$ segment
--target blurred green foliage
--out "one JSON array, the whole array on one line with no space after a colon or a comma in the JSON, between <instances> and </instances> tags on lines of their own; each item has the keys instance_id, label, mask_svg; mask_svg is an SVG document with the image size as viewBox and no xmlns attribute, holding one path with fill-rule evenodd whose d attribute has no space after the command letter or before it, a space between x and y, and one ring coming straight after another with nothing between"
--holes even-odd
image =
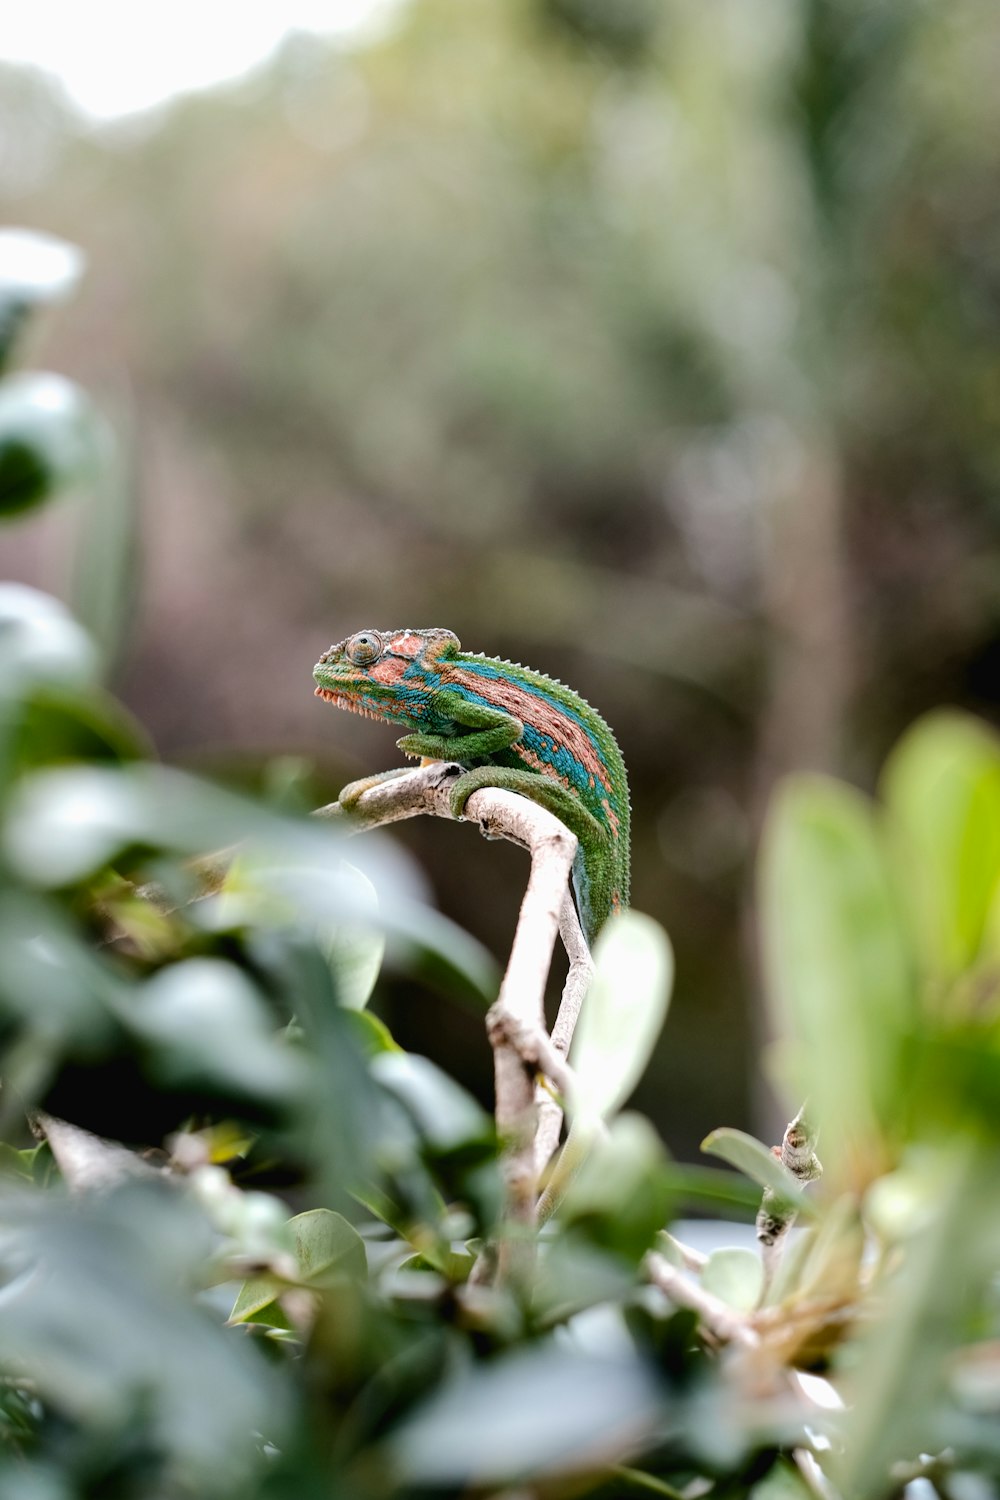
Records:
<instances>
[{"instance_id":1,"label":"blurred green foliage","mask_svg":"<svg viewBox=\"0 0 1000 1500\"><path fill-rule=\"evenodd\" d=\"M624 746L640 823L634 884L641 907L672 924L681 974L672 1054L656 1061L640 1098L688 1152L725 1109L749 1121L748 1024L740 995L739 939L748 852L769 785L789 767L840 772L865 787L907 722L942 701L995 712L998 626L996 253L998 12L990 0L935 5L851 0L614 0L412 0L382 37L349 48L298 35L254 77L107 132L81 129L54 91L22 69L0 71L0 96L17 150L0 153L0 200L7 217L43 225L85 246L93 271L79 301L41 334L52 359L126 413L143 496L146 587L130 624L121 586L102 601L124 613L112 635L128 661L120 690L167 755L219 766L281 750L316 754L330 790L393 759L389 736L367 724L338 724L309 697L308 669L322 647L364 624L448 624L470 648L509 655L561 676L602 708ZM515 911L518 863L475 862L458 877L442 830L407 830L445 905L502 953ZM403 984L388 1000L396 1027L447 1065L474 1063L472 1030L424 1028Z\"/></svg>"},{"instance_id":2,"label":"blurred green foliage","mask_svg":"<svg viewBox=\"0 0 1000 1500\"><path fill-rule=\"evenodd\" d=\"M294 768L277 766L268 803L162 766L100 677L122 643L129 489L80 390L22 373L0 385L0 483L11 515L97 473L106 529L83 530L85 621L24 584L0 589L0 1492L31 1500L207 1500L522 1493L890 1497L917 1476L945 1500L988 1500L1000 1485L997 1130L1000 745L987 725L954 710L917 721L888 757L876 800L819 773L783 780L766 825L758 902L778 1080L791 1112L807 1093L827 1172L773 1274L725 1228L704 1266L661 1231L683 1207L757 1202L732 1176L676 1166L643 1116L619 1112L654 1042L671 967L661 933L638 917L613 934L577 1052L586 1138L527 1285L500 1289L471 1276L484 1242L505 1233L493 1121L456 1078L399 1045L365 1005L380 973L428 967L482 1003L495 981L482 950L428 907L413 867L392 844L354 842L348 867L330 831L297 815ZM742 804L787 764L871 770L911 709L945 696L992 702L996 356L993 320L994 10L977 0L948 7L736 4L602 7L580 0L453 6L422 0L391 38L353 59L296 42L257 84L184 107L148 138L114 146L64 139L54 106L24 108L35 146L50 131L56 211L30 182L18 191L37 222L79 220L100 288L66 345L72 371L94 356L134 368L159 426L165 490L153 491L153 533L176 571L134 662L130 696L174 747L231 742L305 696L285 680L306 629L331 636L379 611L442 618L494 649L559 652L634 743L640 882L677 910L682 991L708 1014L707 1063L678 1081L682 1109L713 1110L733 1092L720 1050L718 933L733 933ZM24 348L29 312L72 281L73 252L37 242L0 289L3 361ZM782 1199L800 1200L764 1144L724 1128L706 1146ZM649 1252L687 1268L701 1315L649 1282ZM714 1297L747 1335L723 1344ZM231 495L234 531L204 504Z\"/></svg>"}]
</instances>

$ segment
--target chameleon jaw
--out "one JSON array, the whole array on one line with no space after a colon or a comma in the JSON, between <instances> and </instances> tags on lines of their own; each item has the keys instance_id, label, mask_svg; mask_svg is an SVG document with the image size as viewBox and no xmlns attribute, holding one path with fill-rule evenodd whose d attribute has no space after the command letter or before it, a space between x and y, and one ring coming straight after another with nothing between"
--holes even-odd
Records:
<instances>
[{"instance_id":1,"label":"chameleon jaw","mask_svg":"<svg viewBox=\"0 0 1000 1500\"><path fill-rule=\"evenodd\" d=\"M338 693L332 690L318 685L314 690L315 696L332 703L337 707L364 717L382 722L386 722L383 716L362 705L357 699L347 694Z\"/></svg>"}]
</instances>

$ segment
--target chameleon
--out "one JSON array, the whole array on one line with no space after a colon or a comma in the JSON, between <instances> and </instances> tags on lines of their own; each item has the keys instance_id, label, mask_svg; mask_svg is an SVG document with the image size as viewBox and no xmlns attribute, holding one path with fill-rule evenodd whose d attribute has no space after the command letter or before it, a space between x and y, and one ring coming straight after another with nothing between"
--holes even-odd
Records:
<instances>
[{"instance_id":1,"label":"chameleon","mask_svg":"<svg viewBox=\"0 0 1000 1500\"><path fill-rule=\"evenodd\" d=\"M405 726L408 731L396 744L406 756L457 762L463 767L450 792L451 812L461 818L468 797L480 787L501 787L519 793L549 810L576 835L579 845L573 868L573 883L581 924L590 943L611 914L628 905L630 808L625 764L612 732L602 717L581 697L558 680L506 660L462 651L458 637L447 628L406 629L388 630L362 629L325 651L313 670L316 696L352 712ZM396 770L350 783L340 794L339 803L348 812L368 786L405 772Z\"/></svg>"}]
</instances>

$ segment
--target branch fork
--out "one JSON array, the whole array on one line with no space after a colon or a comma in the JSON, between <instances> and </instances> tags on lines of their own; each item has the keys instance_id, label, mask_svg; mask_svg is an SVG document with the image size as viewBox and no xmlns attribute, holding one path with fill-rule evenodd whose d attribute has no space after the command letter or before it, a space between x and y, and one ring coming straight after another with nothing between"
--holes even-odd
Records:
<instances>
[{"instance_id":1,"label":"branch fork","mask_svg":"<svg viewBox=\"0 0 1000 1500\"><path fill-rule=\"evenodd\" d=\"M487 1034L494 1056L496 1124L507 1145L504 1161L507 1224L512 1232L498 1254L500 1275L516 1277L530 1270L540 1174L558 1143L564 1109L544 1080L551 1084L563 1102L573 1102L575 1079L565 1059L593 965L569 892L569 880L578 845L577 837L553 814L527 798L501 788L485 787L474 792L465 804L464 819L477 823L486 838L504 838L528 850L532 863L514 939L498 997L487 1016ZM367 787L348 816L338 803L319 810L317 816L348 820L358 831L422 814L454 819L450 804L450 787L462 768L450 762L432 762ZM558 1015L550 1035L545 1022L544 991L557 938L562 940L570 964Z\"/></svg>"}]
</instances>

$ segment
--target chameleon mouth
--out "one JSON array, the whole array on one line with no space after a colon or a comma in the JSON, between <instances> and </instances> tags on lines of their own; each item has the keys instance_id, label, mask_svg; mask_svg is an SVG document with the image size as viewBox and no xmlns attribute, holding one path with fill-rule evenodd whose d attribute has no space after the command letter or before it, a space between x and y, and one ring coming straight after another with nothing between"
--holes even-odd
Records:
<instances>
[{"instance_id":1,"label":"chameleon mouth","mask_svg":"<svg viewBox=\"0 0 1000 1500\"><path fill-rule=\"evenodd\" d=\"M362 705L356 698L317 685L314 691L314 695L325 700L344 710L378 721L383 721L383 716Z\"/></svg>"}]
</instances>

